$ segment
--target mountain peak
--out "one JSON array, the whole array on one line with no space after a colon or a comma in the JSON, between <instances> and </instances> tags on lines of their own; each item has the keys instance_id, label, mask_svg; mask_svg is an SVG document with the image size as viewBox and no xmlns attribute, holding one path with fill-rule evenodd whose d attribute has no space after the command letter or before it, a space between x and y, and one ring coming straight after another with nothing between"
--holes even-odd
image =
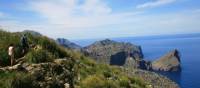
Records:
<instances>
[{"instance_id":1,"label":"mountain peak","mask_svg":"<svg viewBox=\"0 0 200 88\"><path fill-rule=\"evenodd\" d=\"M38 32L31 30L25 30L21 33L29 33L35 36L41 36L43 35Z\"/></svg>"},{"instance_id":2,"label":"mountain peak","mask_svg":"<svg viewBox=\"0 0 200 88\"><path fill-rule=\"evenodd\" d=\"M117 42L109 39L104 39L106 40L97 41L95 44L107 45L112 44Z\"/></svg>"}]
</instances>

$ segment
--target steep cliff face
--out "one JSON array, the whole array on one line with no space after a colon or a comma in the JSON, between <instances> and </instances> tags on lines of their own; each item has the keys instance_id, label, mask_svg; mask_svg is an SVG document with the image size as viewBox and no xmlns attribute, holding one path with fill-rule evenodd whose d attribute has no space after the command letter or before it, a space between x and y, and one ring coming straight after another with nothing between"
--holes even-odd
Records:
<instances>
[{"instance_id":1,"label":"steep cliff face","mask_svg":"<svg viewBox=\"0 0 200 88\"><path fill-rule=\"evenodd\" d=\"M181 70L181 63L179 54L178 50L174 50L170 52L159 59L152 62L152 69L158 71L177 71Z\"/></svg>"},{"instance_id":2,"label":"steep cliff face","mask_svg":"<svg viewBox=\"0 0 200 88\"><path fill-rule=\"evenodd\" d=\"M121 66L124 65L128 57L132 57L135 60L139 60L144 57L143 56L142 51L140 46L137 46L130 43L118 42L107 39L106 40L98 41L86 47L84 47L85 53L90 56L94 58L97 62L101 62L113 65L117 65Z\"/></svg>"}]
</instances>

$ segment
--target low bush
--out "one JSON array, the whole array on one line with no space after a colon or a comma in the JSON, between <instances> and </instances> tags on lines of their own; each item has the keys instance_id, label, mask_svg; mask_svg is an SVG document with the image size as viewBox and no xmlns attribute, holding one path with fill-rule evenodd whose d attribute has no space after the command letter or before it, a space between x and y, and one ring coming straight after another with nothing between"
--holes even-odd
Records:
<instances>
[{"instance_id":1,"label":"low bush","mask_svg":"<svg viewBox=\"0 0 200 88\"><path fill-rule=\"evenodd\" d=\"M6 66L10 65L10 60L6 50L4 49L0 49L0 66Z\"/></svg>"},{"instance_id":2,"label":"low bush","mask_svg":"<svg viewBox=\"0 0 200 88\"><path fill-rule=\"evenodd\" d=\"M142 80L136 77L129 77L130 83L131 81L132 86L135 86L135 88L141 88L139 87L145 88L146 86L145 82Z\"/></svg>"},{"instance_id":3,"label":"low bush","mask_svg":"<svg viewBox=\"0 0 200 88\"><path fill-rule=\"evenodd\" d=\"M47 51L45 50L40 49L38 50L33 50L29 51L29 52L26 56L26 61L32 63L37 63L50 62L54 59L54 56Z\"/></svg>"},{"instance_id":4,"label":"low bush","mask_svg":"<svg viewBox=\"0 0 200 88\"><path fill-rule=\"evenodd\" d=\"M11 88L40 88L38 83L35 81L33 80L35 80L33 76L21 73L22 74L16 74L16 75L13 79L11 83Z\"/></svg>"},{"instance_id":5,"label":"low bush","mask_svg":"<svg viewBox=\"0 0 200 88\"><path fill-rule=\"evenodd\" d=\"M80 88L106 88L106 84L105 79L102 75L90 75L92 76L88 76L87 78L82 81L80 86L82 87Z\"/></svg>"},{"instance_id":6,"label":"low bush","mask_svg":"<svg viewBox=\"0 0 200 88\"><path fill-rule=\"evenodd\" d=\"M42 48L50 52L55 56L60 58L69 57L71 56L66 52L66 50L62 48L60 47L62 46L58 46L55 41L48 38L44 36L41 37L40 36L37 42L38 45L42 46Z\"/></svg>"},{"instance_id":7,"label":"low bush","mask_svg":"<svg viewBox=\"0 0 200 88\"><path fill-rule=\"evenodd\" d=\"M34 77L25 73L17 72L0 72L0 79L1 77L0 82L0 87L3 88L39 88L38 84L34 81Z\"/></svg>"},{"instance_id":8,"label":"low bush","mask_svg":"<svg viewBox=\"0 0 200 88\"><path fill-rule=\"evenodd\" d=\"M120 78L119 83L120 87L126 88L130 88L130 86L129 79L127 77L123 76L121 77Z\"/></svg>"}]
</instances>

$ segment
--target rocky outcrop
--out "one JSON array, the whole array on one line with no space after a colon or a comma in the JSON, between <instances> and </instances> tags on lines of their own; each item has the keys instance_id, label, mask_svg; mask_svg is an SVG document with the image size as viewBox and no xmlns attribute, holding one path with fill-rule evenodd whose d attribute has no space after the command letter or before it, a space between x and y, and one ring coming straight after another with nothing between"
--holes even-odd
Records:
<instances>
[{"instance_id":1,"label":"rocky outcrop","mask_svg":"<svg viewBox=\"0 0 200 88\"><path fill-rule=\"evenodd\" d=\"M181 63L179 54L178 50L174 50L170 52L159 59L152 62L152 69L156 71L177 71L181 70Z\"/></svg>"},{"instance_id":2,"label":"rocky outcrop","mask_svg":"<svg viewBox=\"0 0 200 88\"><path fill-rule=\"evenodd\" d=\"M81 50L81 46L78 45L66 39L62 38L58 38L56 41L58 44L67 48L75 50L79 50L80 51Z\"/></svg>"},{"instance_id":3,"label":"rocky outcrop","mask_svg":"<svg viewBox=\"0 0 200 88\"><path fill-rule=\"evenodd\" d=\"M55 59L53 62L43 63L36 64L24 63L17 64L13 66L6 67L0 68L0 72L10 72L17 71L25 73L30 73L28 74L32 75L34 82L39 83L38 88L69 88L70 84L70 79L72 75L71 74L68 68L70 66L66 63L69 63L68 59Z\"/></svg>"},{"instance_id":4,"label":"rocky outcrop","mask_svg":"<svg viewBox=\"0 0 200 88\"><path fill-rule=\"evenodd\" d=\"M143 58L143 56L142 51L140 46L137 46L130 43L118 42L107 39L100 41L98 41L86 47L84 47L85 53L85 54L94 58L97 62L101 62L113 65L117 65L121 66L124 65L128 57L132 57L135 62L136 59L140 60L139 59Z\"/></svg>"}]
</instances>

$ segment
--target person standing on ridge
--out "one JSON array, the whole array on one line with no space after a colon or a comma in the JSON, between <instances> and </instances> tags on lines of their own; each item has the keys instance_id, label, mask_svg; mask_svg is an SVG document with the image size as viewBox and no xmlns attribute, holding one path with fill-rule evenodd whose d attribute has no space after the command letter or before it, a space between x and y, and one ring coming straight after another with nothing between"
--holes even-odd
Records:
<instances>
[{"instance_id":1,"label":"person standing on ridge","mask_svg":"<svg viewBox=\"0 0 200 88\"><path fill-rule=\"evenodd\" d=\"M25 34L21 37L21 41L22 51L23 55L27 52L28 48L29 48L27 38Z\"/></svg>"},{"instance_id":2,"label":"person standing on ridge","mask_svg":"<svg viewBox=\"0 0 200 88\"><path fill-rule=\"evenodd\" d=\"M10 65L12 66L14 63L14 45L12 44L10 44L8 49L8 53L10 60Z\"/></svg>"}]
</instances>

